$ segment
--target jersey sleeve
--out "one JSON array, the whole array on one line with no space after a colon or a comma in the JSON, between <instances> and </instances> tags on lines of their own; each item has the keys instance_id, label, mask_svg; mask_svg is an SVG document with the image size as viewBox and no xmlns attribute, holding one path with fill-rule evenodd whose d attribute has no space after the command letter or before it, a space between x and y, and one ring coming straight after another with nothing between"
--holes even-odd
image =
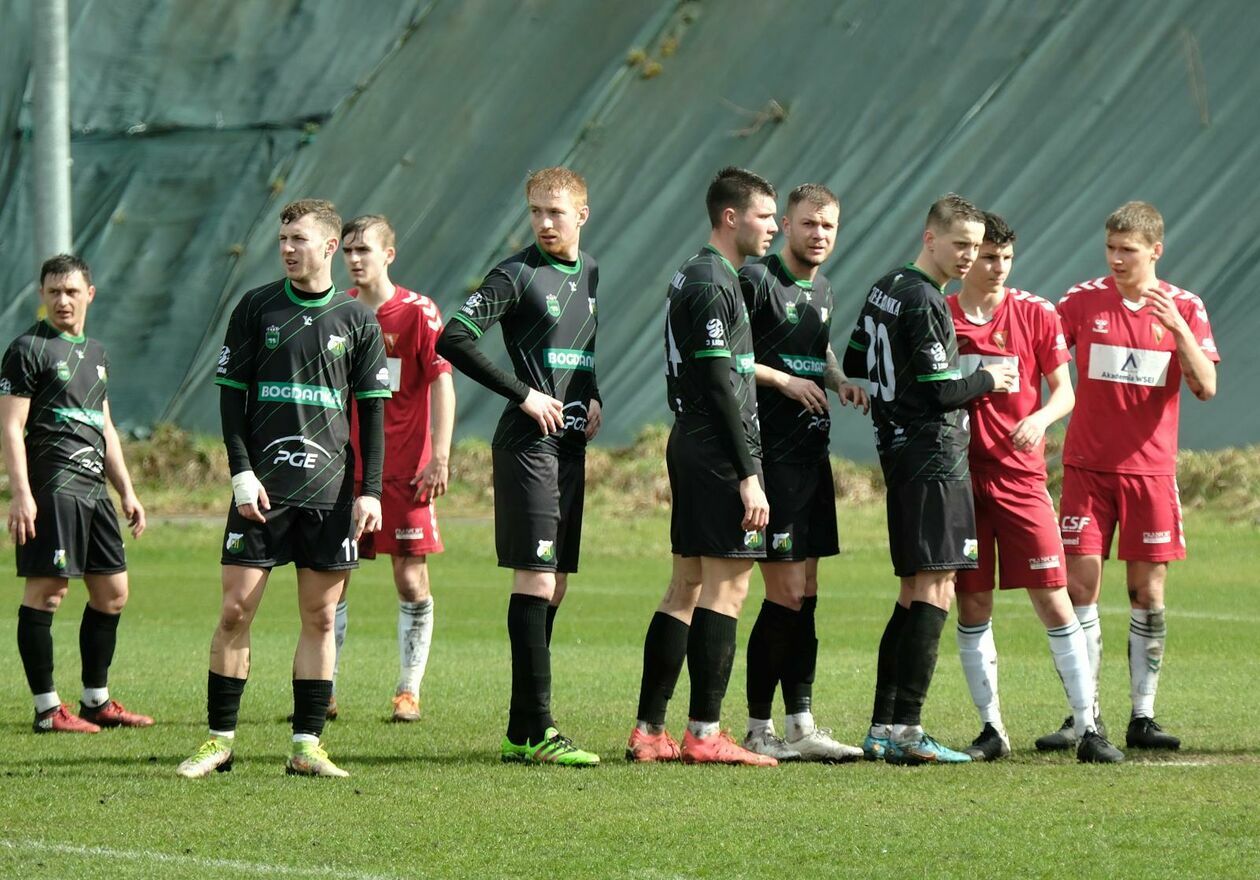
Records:
<instances>
[{"instance_id":1,"label":"jersey sleeve","mask_svg":"<svg viewBox=\"0 0 1260 880\"><path fill-rule=\"evenodd\" d=\"M1190 328L1199 346L1213 363L1220 363L1220 356L1214 338L1207 312L1202 300L1190 293L1185 299L1178 301L1182 315Z\"/></svg>"},{"instance_id":2,"label":"jersey sleeve","mask_svg":"<svg viewBox=\"0 0 1260 880\"><path fill-rule=\"evenodd\" d=\"M508 274L500 267L496 267L486 277L480 286L452 316L457 320L469 327L477 338L509 314L520 299L522 292Z\"/></svg>"},{"instance_id":3,"label":"jersey sleeve","mask_svg":"<svg viewBox=\"0 0 1260 880\"><path fill-rule=\"evenodd\" d=\"M1062 364L1069 362L1071 358L1059 314L1047 301L1044 307L1038 307L1038 331L1034 347L1034 352L1040 372L1044 375L1050 374Z\"/></svg>"},{"instance_id":4,"label":"jersey sleeve","mask_svg":"<svg viewBox=\"0 0 1260 880\"><path fill-rule=\"evenodd\" d=\"M1060 321L1060 325L1063 333L1066 347L1071 349L1076 343L1079 302L1073 298L1071 294L1067 294L1059 300L1056 308Z\"/></svg>"},{"instance_id":5,"label":"jersey sleeve","mask_svg":"<svg viewBox=\"0 0 1260 880\"><path fill-rule=\"evenodd\" d=\"M422 303L417 336L417 363L425 384L431 384L439 375L452 373L452 366L447 360L436 352L436 344L443 331L443 319L437 304L426 298Z\"/></svg>"},{"instance_id":6,"label":"jersey sleeve","mask_svg":"<svg viewBox=\"0 0 1260 880\"><path fill-rule=\"evenodd\" d=\"M29 345L25 344L24 339L20 338L12 343L5 353L0 368L0 395L8 395L20 397L32 397L36 392L39 370Z\"/></svg>"},{"instance_id":7,"label":"jersey sleeve","mask_svg":"<svg viewBox=\"0 0 1260 880\"><path fill-rule=\"evenodd\" d=\"M374 318L363 322L358 331L358 340L352 352L353 361L350 372L350 385L355 399L380 398L391 398L390 385L390 376L386 361L386 355L379 323Z\"/></svg>"},{"instance_id":8,"label":"jersey sleeve","mask_svg":"<svg viewBox=\"0 0 1260 880\"><path fill-rule=\"evenodd\" d=\"M249 313L248 302L244 300L237 305L230 317L222 348L219 353L215 384L248 392L254 377L256 334L251 326L252 321Z\"/></svg>"},{"instance_id":9,"label":"jersey sleeve","mask_svg":"<svg viewBox=\"0 0 1260 880\"><path fill-rule=\"evenodd\" d=\"M943 298L921 298L921 307L903 310L901 317L908 346L912 372L917 382L934 382L958 379L961 375L956 362L951 364L950 349L956 347L956 343L952 344L953 327L951 315Z\"/></svg>"},{"instance_id":10,"label":"jersey sleeve","mask_svg":"<svg viewBox=\"0 0 1260 880\"><path fill-rule=\"evenodd\" d=\"M738 293L735 289L712 283L707 283L691 297L691 321L697 332L691 357L695 358L718 357L731 357L728 336L738 317L737 306Z\"/></svg>"},{"instance_id":11,"label":"jersey sleeve","mask_svg":"<svg viewBox=\"0 0 1260 880\"><path fill-rule=\"evenodd\" d=\"M754 317L765 304L767 300L767 289L764 283L765 275L764 271L756 272L752 267L758 264L752 264L742 268L739 273L739 281L742 295L750 317Z\"/></svg>"}]
</instances>

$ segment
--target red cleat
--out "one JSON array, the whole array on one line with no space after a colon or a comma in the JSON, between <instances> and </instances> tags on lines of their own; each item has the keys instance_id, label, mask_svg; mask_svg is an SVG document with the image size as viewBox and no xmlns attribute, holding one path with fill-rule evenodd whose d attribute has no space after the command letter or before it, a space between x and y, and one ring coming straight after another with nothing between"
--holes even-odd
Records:
<instances>
[{"instance_id":1,"label":"red cleat","mask_svg":"<svg viewBox=\"0 0 1260 880\"><path fill-rule=\"evenodd\" d=\"M81 704L80 717L102 728L107 727L148 727L154 724L153 718L126 710L120 703L112 699L97 707L91 707Z\"/></svg>"},{"instance_id":2,"label":"red cleat","mask_svg":"<svg viewBox=\"0 0 1260 880\"><path fill-rule=\"evenodd\" d=\"M632 732L628 741L625 756L627 761L647 763L652 762L668 762L680 760L681 754L679 745L664 729L658 734L651 734L636 727Z\"/></svg>"},{"instance_id":3,"label":"red cleat","mask_svg":"<svg viewBox=\"0 0 1260 880\"><path fill-rule=\"evenodd\" d=\"M740 746L724 731L710 737L700 738L694 736L689 729L685 734L681 750L681 761L688 764L713 763L733 765L776 767L779 763L775 758L755 753Z\"/></svg>"},{"instance_id":4,"label":"red cleat","mask_svg":"<svg viewBox=\"0 0 1260 880\"><path fill-rule=\"evenodd\" d=\"M33 730L37 733L57 732L84 733L94 734L100 732L101 728L95 724L71 713L64 706L60 704L52 709L36 714L33 725Z\"/></svg>"}]
</instances>

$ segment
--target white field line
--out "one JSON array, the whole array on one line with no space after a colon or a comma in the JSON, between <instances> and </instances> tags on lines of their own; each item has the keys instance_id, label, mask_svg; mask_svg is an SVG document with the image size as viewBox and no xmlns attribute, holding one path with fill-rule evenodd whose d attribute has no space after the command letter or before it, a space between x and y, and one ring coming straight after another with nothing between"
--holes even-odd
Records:
<instances>
[{"instance_id":1,"label":"white field line","mask_svg":"<svg viewBox=\"0 0 1260 880\"><path fill-rule=\"evenodd\" d=\"M399 876L363 872L327 866L298 867L285 865L206 857L146 850L124 850L100 846L86 846L39 840L18 840L0 839L0 848L14 851L75 856L95 858L102 857L142 863L190 867L246 874L297 877L333 877L348 880L401 880Z\"/></svg>"}]
</instances>

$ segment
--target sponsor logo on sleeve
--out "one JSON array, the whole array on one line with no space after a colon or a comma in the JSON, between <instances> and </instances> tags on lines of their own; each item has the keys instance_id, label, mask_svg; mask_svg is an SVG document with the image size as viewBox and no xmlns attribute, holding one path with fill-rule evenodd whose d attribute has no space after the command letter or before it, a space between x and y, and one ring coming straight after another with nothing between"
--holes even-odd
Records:
<instances>
[{"instance_id":1,"label":"sponsor logo on sleeve","mask_svg":"<svg viewBox=\"0 0 1260 880\"><path fill-rule=\"evenodd\" d=\"M1210 354L1215 354L1218 350L1213 338L1211 337L1206 337L1200 341L1200 346L1202 350Z\"/></svg>"},{"instance_id":2,"label":"sponsor logo on sleeve","mask_svg":"<svg viewBox=\"0 0 1260 880\"><path fill-rule=\"evenodd\" d=\"M708 339L707 344L712 347L725 347L725 328L723 322L718 318L712 318L707 321L705 326Z\"/></svg>"},{"instance_id":3,"label":"sponsor logo on sleeve","mask_svg":"<svg viewBox=\"0 0 1260 880\"><path fill-rule=\"evenodd\" d=\"M588 296L588 307L589 313L593 316L597 316L597 304L595 296Z\"/></svg>"},{"instance_id":4,"label":"sponsor logo on sleeve","mask_svg":"<svg viewBox=\"0 0 1260 880\"><path fill-rule=\"evenodd\" d=\"M927 352L930 361L934 372L940 372L948 370L949 364L944 346L938 342L933 342Z\"/></svg>"},{"instance_id":5,"label":"sponsor logo on sleeve","mask_svg":"<svg viewBox=\"0 0 1260 880\"><path fill-rule=\"evenodd\" d=\"M376 381L384 387L391 387L391 374L388 366L381 368L376 374Z\"/></svg>"},{"instance_id":6,"label":"sponsor logo on sleeve","mask_svg":"<svg viewBox=\"0 0 1260 880\"><path fill-rule=\"evenodd\" d=\"M96 367L96 371L100 382L105 383L107 382L107 371L105 365L98 364Z\"/></svg>"},{"instance_id":7,"label":"sponsor logo on sleeve","mask_svg":"<svg viewBox=\"0 0 1260 880\"><path fill-rule=\"evenodd\" d=\"M1066 350L1067 348L1066 340L1064 334L1060 333L1055 335L1054 346L1054 350Z\"/></svg>"},{"instance_id":8,"label":"sponsor logo on sleeve","mask_svg":"<svg viewBox=\"0 0 1260 880\"><path fill-rule=\"evenodd\" d=\"M220 368L220 372L224 372L230 360L231 354L231 350L229 346L225 345L221 348L218 358L218 367Z\"/></svg>"}]
</instances>

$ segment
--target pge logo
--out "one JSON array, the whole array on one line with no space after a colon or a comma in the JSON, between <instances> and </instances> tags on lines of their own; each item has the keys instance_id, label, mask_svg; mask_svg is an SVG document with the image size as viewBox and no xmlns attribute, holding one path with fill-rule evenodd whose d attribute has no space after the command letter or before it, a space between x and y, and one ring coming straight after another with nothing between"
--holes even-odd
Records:
<instances>
[{"instance_id":1,"label":"pge logo","mask_svg":"<svg viewBox=\"0 0 1260 880\"><path fill-rule=\"evenodd\" d=\"M321 446L299 435L292 435L274 440L263 449L264 456L275 447L275 453L272 461L273 465L284 464L301 469L313 469L320 461L321 453L325 459L331 459L331 454Z\"/></svg>"},{"instance_id":2,"label":"pge logo","mask_svg":"<svg viewBox=\"0 0 1260 880\"><path fill-rule=\"evenodd\" d=\"M574 431L585 432L588 424L588 417L587 408L584 403L575 401L565 405L563 409L563 422L562 431Z\"/></svg>"}]
</instances>

